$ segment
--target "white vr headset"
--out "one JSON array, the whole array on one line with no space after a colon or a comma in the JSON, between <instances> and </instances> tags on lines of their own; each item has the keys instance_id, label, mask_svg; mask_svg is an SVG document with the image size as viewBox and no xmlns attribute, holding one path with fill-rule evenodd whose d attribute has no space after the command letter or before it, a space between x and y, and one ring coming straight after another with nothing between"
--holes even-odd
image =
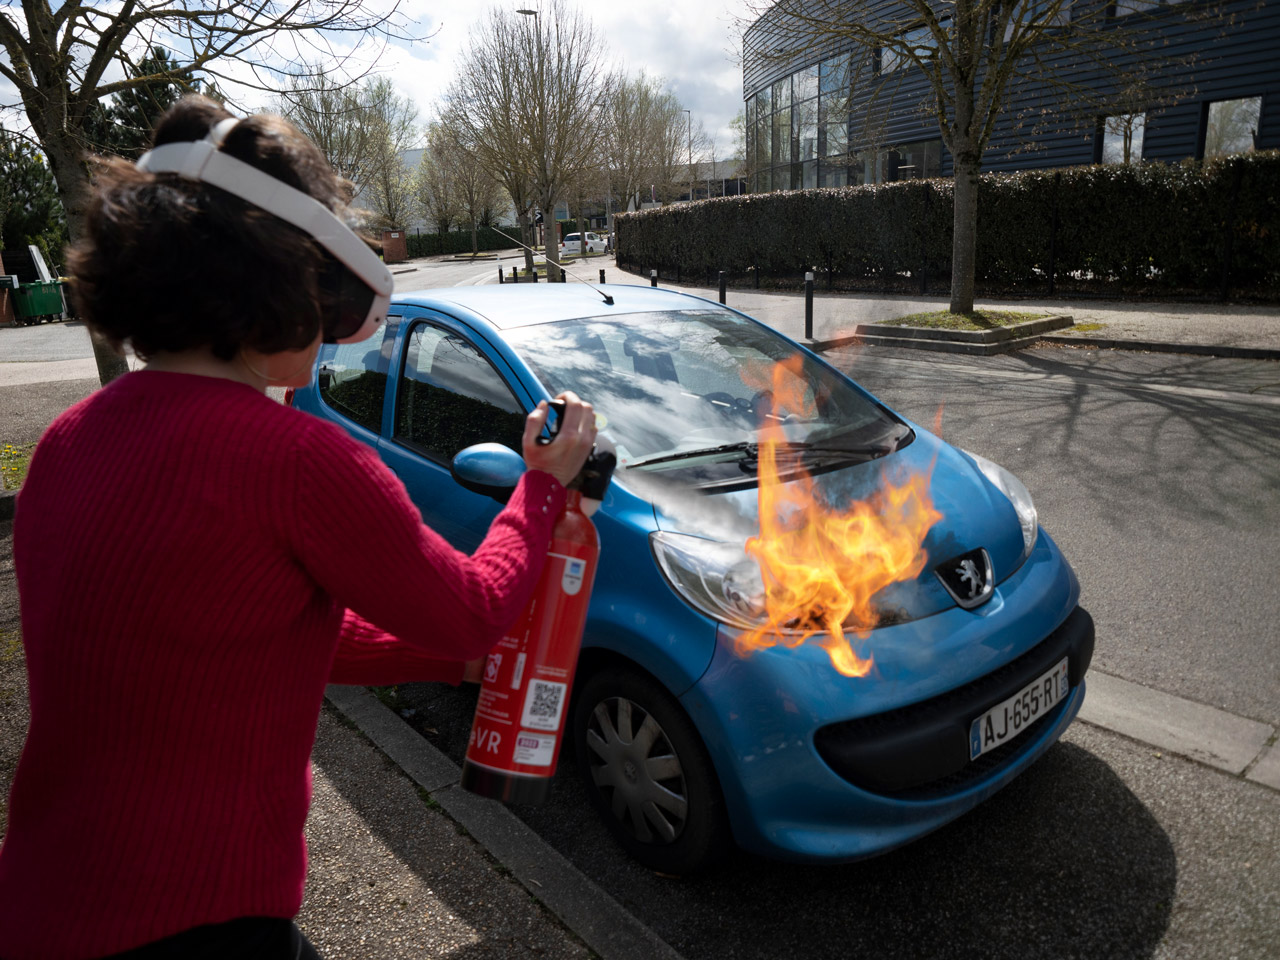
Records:
<instances>
[{"instance_id":1,"label":"white vr headset","mask_svg":"<svg viewBox=\"0 0 1280 960\"><path fill-rule=\"evenodd\" d=\"M385 318L393 288L393 278L388 268L360 237L319 201L246 163L220 151L221 143L239 119L230 117L216 124L202 141L165 144L145 153L136 163L137 168L153 173L174 173L186 179L206 183L230 193L292 225L316 240L345 270L339 270L337 315L325 318L323 325L324 342L348 343L369 338Z\"/></svg>"}]
</instances>

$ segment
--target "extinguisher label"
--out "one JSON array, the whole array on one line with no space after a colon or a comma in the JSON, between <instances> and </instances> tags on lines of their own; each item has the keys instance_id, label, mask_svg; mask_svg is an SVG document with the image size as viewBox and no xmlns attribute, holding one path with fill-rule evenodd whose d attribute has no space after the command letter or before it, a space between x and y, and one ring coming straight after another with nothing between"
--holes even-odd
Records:
<instances>
[{"instance_id":1,"label":"extinguisher label","mask_svg":"<svg viewBox=\"0 0 1280 960\"><path fill-rule=\"evenodd\" d=\"M582 588L586 566L585 561L578 558L556 554L549 554L565 561L561 582L562 589L568 596L575 596Z\"/></svg>"},{"instance_id":2,"label":"extinguisher label","mask_svg":"<svg viewBox=\"0 0 1280 960\"><path fill-rule=\"evenodd\" d=\"M560 726L560 719L567 690L566 684L532 679L526 694L521 721L522 726L542 730L557 731Z\"/></svg>"},{"instance_id":3,"label":"extinguisher label","mask_svg":"<svg viewBox=\"0 0 1280 960\"><path fill-rule=\"evenodd\" d=\"M556 735L523 730L517 734L513 758L516 763L532 766L545 767L551 766L555 758Z\"/></svg>"}]
</instances>

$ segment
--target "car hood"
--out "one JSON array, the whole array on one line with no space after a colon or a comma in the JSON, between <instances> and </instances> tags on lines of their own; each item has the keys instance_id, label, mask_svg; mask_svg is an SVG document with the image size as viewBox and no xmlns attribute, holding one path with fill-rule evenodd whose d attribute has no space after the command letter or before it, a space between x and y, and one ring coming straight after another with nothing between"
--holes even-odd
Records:
<instances>
[{"instance_id":1,"label":"car hood","mask_svg":"<svg viewBox=\"0 0 1280 960\"><path fill-rule=\"evenodd\" d=\"M994 583L1000 583L1017 569L1023 559L1023 538L1017 515L1008 498L990 483L967 456L914 424L915 441L885 458L819 474L812 479L818 493L831 506L866 498L887 481L902 483L913 471L927 475L933 505L943 516L929 531L924 541L927 562L917 579L888 586L875 597L878 610L895 620L916 619L957 605L934 573L936 567L977 548L985 548L992 561ZM658 487L641 494L654 503L655 522L660 530L731 542L743 541L759 532L757 489L706 493Z\"/></svg>"}]
</instances>

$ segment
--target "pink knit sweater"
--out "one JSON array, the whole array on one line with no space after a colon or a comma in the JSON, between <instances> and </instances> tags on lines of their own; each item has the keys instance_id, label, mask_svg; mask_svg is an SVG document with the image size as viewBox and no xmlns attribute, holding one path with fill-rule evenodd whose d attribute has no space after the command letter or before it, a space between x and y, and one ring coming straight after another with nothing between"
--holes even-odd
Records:
<instances>
[{"instance_id":1,"label":"pink knit sweater","mask_svg":"<svg viewBox=\"0 0 1280 960\"><path fill-rule=\"evenodd\" d=\"M306 867L303 827L310 798L309 759L325 684L461 680L461 661L485 653L522 609L536 582L565 493L548 473L529 472L473 557L459 553L424 525L400 482L369 449L336 428L232 381L143 370L128 374L62 414L41 439L17 503L14 548L30 687L31 726L11 792L8 829L0 855L0 957L80 958L120 951L194 926L248 915L292 917L300 906Z\"/></svg>"}]
</instances>

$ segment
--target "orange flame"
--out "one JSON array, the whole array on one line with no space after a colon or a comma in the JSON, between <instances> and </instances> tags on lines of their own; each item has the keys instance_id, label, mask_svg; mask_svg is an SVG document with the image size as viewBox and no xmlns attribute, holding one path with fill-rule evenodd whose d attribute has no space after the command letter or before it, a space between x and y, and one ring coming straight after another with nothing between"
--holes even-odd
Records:
<instances>
[{"instance_id":1,"label":"orange flame","mask_svg":"<svg viewBox=\"0 0 1280 960\"><path fill-rule=\"evenodd\" d=\"M780 420L765 416L758 462L760 535L747 541L746 552L758 561L764 583L765 624L737 636L736 649L740 656L779 644L794 648L816 635L838 673L853 677L865 676L873 666L873 657L859 657L846 637L847 629L864 640L879 619L872 600L885 585L917 577L928 561L923 542L928 530L942 517L929 498L929 475L913 472L900 484L885 478L882 487L864 501L852 501L840 509L825 503L808 475L784 483L778 478L777 445L785 439ZM812 417L812 403L807 399L797 357L774 366L772 380L773 406Z\"/></svg>"}]
</instances>

